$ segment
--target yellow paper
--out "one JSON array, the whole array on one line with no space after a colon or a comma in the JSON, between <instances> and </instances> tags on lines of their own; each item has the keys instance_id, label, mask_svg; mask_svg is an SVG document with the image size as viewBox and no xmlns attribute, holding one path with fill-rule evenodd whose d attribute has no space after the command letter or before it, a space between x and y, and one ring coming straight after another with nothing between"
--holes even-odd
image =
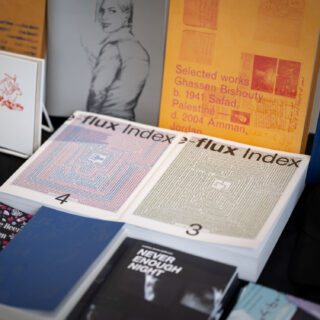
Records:
<instances>
[{"instance_id":1,"label":"yellow paper","mask_svg":"<svg viewBox=\"0 0 320 320\"><path fill-rule=\"evenodd\" d=\"M320 0L172 0L170 4L162 95L159 122L159 126L176 130L196 132L263 147L293 152L302 152L304 134L307 130L310 99L319 32L320 18Z\"/></svg>"},{"instance_id":2,"label":"yellow paper","mask_svg":"<svg viewBox=\"0 0 320 320\"><path fill-rule=\"evenodd\" d=\"M0 0L0 50L7 51L39 58L44 58L45 52L45 27L46 5L46 0Z\"/></svg>"}]
</instances>

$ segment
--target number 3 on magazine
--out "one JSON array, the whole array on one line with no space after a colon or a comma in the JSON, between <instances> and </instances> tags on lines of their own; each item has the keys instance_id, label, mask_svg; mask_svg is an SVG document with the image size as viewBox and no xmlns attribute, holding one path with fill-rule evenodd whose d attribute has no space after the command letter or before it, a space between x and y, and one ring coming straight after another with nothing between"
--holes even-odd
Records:
<instances>
[{"instance_id":1,"label":"number 3 on magazine","mask_svg":"<svg viewBox=\"0 0 320 320\"><path fill-rule=\"evenodd\" d=\"M202 228L203 227L199 224L195 223L190 225L188 230L186 230L186 233L191 236L195 236L199 234L199 233Z\"/></svg>"}]
</instances>

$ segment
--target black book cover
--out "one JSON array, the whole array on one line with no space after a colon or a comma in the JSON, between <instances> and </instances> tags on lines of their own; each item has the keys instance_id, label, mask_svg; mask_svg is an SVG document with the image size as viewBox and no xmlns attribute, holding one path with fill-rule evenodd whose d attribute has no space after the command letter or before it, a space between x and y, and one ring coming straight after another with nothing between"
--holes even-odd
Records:
<instances>
[{"instance_id":1,"label":"black book cover","mask_svg":"<svg viewBox=\"0 0 320 320\"><path fill-rule=\"evenodd\" d=\"M131 238L127 238L118 249L112 260L108 263L71 314L69 319L110 319L117 320L128 319L132 320L153 319L209 319L215 312L219 316L223 312L221 304L226 296L226 288L230 283L231 279L235 279L235 268L231 266L202 258L147 242Z\"/></svg>"}]
</instances>

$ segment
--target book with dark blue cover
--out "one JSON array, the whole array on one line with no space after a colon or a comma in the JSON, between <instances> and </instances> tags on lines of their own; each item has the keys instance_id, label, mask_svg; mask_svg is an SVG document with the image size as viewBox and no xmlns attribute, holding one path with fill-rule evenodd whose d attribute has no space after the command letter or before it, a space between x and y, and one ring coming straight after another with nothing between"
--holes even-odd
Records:
<instances>
[{"instance_id":1,"label":"book with dark blue cover","mask_svg":"<svg viewBox=\"0 0 320 320\"><path fill-rule=\"evenodd\" d=\"M24 228L11 242L9 246L0 253L0 304L18 308L39 310L47 312L53 312L79 281L90 267L107 247L121 228L123 223L105 221L83 217L58 211L50 208L42 207Z\"/></svg>"}]
</instances>

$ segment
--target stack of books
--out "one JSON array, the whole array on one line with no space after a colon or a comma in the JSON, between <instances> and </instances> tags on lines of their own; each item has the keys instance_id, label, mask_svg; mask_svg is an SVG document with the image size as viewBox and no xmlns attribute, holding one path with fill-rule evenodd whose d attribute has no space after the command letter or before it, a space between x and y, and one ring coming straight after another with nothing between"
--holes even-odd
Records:
<instances>
[{"instance_id":1,"label":"stack of books","mask_svg":"<svg viewBox=\"0 0 320 320\"><path fill-rule=\"evenodd\" d=\"M272 150L192 133L186 134L92 113L78 112L66 121L14 175L0 188L0 200L23 211L34 214L44 205L78 215L106 220L119 221L142 227L147 238L152 236L153 230L180 237L181 241L171 242L168 236L166 244L174 247L183 242L195 253L238 267L240 278L255 281L258 277L303 190L309 156Z\"/></svg>"}]
</instances>

